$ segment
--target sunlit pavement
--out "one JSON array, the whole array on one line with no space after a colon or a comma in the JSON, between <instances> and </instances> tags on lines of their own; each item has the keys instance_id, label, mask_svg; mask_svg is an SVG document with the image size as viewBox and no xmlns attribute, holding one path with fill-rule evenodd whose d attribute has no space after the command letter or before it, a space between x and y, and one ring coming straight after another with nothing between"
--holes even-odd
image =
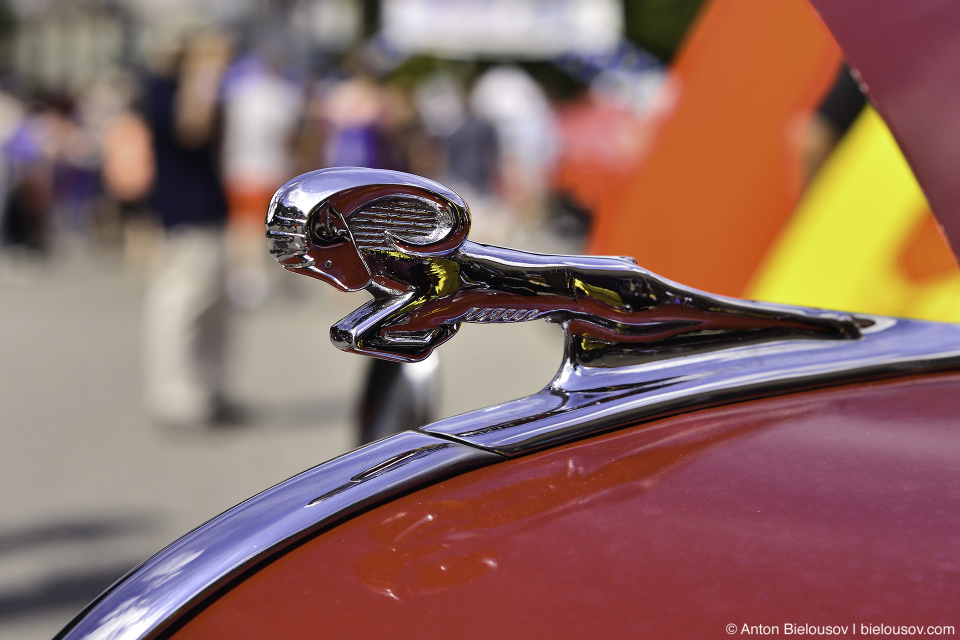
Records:
<instances>
[{"instance_id":1,"label":"sunlit pavement","mask_svg":"<svg viewBox=\"0 0 960 640\"><path fill-rule=\"evenodd\" d=\"M234 396L250 409L250 424L240 428L172 433L152 423L142 410L140 316L144 277L121 270L119 259L91 258L84 250L46 265L0 263L0 576L0 639L50 638L84 605L130 568L187 531L252 494L353 447L352 414L366 364L361 357L339 352L328 341L328 327L366 299L365 294L342 294L275 268L274 281L282 284L261 309L236 314L232 364ZM440 351L443 398L437 418L533 393L548 382L561 359L562 337L558 328L540 322L498 326L468 325Z\"/></svg>"}]
</instances>

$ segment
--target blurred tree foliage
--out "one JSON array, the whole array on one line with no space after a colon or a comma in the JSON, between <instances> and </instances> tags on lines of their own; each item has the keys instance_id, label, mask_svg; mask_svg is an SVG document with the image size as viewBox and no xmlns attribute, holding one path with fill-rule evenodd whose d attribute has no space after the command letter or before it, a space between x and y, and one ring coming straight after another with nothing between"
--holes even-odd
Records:
<instances>
[{"instance_id":1,"label":"blurred tree foliage","mask_svg":"<svg viewBox=\"0 0 960 640\"><path fill-rule=\"evenodd\" d=\"M0 73L6 74L11 72L13 64L13 38L16 27L16 19L8 0L0 0Z\"/></svg>"},{"instance_id":2,"label":"blurred tree foliage","mask_svg":"<svg viewBox=\"0 0 960 640\"><path fill-rule=\"evenodd\" d=\"M678 49L689 27L695 18L699 10L706 0L623 0L624 8L626 37L630 40L668 62Z\"/></svg>"},{"instance_id":3,"label":"blurred tree foliage","mask_svg":"<svg viewBox=\"0 0 960 640\"><path fill-rule=\"evenodd\" d=\"M0 0L0 37L6 37L12 34L15 28L15 17L11 8L8 0Z\"/></svg>"}]
</instances>

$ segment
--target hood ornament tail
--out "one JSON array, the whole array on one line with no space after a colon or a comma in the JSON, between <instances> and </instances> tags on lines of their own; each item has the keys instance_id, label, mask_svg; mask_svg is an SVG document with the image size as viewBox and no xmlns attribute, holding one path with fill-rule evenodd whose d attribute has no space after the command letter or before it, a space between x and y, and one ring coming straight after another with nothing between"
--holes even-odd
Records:
<instances>
[{"instance_id":1,"label":"hood ornament tail","mask_svg":"<svg viewBox=\"0 0 960 640\"><path fill-rule=\"evenodd\" d=\"M843 314L714 296L667 280L639 267L631 258L543 255L475 243L467 239L470 225L469 207L457 194L436 182L401 172L355 168L333 168L307 173L283 185L273 196L265 223L271 252L286 269L313 277L344 291L368 290L374 298L331 327L331 341L341 349L396 361L420 361L456 333L463 322L502 323L544 319L562 325L567 337L567 362L574 365L610 366L782 339L856 339L871 321Z\"/></svg>"}]
</instances>

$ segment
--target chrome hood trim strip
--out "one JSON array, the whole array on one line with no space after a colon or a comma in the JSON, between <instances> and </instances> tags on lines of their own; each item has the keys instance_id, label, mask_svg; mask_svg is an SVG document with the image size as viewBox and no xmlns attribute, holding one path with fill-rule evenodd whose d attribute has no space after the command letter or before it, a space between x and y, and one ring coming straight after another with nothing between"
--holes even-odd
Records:
<instances>
[{"instance_id":1,"label":"chrome hood trim strip","mask_svg":"<svg viewBox=\"0 0 960 640\"><path fill-rule=\"evenodd\" d=\"M155 636L180 615L243 570L274 555L327 526L373 504L452 475L502 460L501 456L421 433L405 432L361 448L306 471L251 498L187 534L127 574L105 592L58 635L57 639L135 640Z\"/></svg>"},{"instance_id":2,"label":"chrome hood trim strip","mask_svg":"<svg viewBox=\"0 0 960 640\"><path fill-rule=\"evenodd\" d=\"M381 440L318 466L261 493L197 528L127 574L81 614L56 638L66 640L93 638L100 640L152 638L233 577L364 508L453 475L558 444L685 411L784 392L855 382L876 377L960 368L960 325L866 316L872 323L859 339L839 341L792 340L730 348L636 365L610 368L586 365L568 357L552 382L538 394L431 424L416 432L406 432Z\"/></svg>"},{"instance_id":3,"label":"chrome hood trim strip","mask_svg":"<svg viewBox=\"0 0 960 640\"><path fill-rule=\"evenodd\" d=\"M606 368L582 364L568 353L557 376L545 389L528 397L433 423L425 427L424 431L512 457L612 429L704 407L778 393L788 389L793 391L901 374L960 368L960 325L860 315L856 319L872 321L859 339L836 341L792 340L741 346L636 365Z\"/></svg>"}]
</instances>

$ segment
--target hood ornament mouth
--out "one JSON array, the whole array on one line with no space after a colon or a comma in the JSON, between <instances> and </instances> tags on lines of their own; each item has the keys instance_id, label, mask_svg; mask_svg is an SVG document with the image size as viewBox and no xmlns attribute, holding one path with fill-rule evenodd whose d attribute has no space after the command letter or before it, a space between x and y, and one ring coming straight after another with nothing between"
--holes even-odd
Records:
<instances>
[{"instance_id":1,"label":"hood ornament mouth","mask_svg":"<svg viewBox=\"0 0 960 640\"><path fill-rule=\"evenodd\" d=\"M267 214L266 231L271 253L286 269L327 282L342 291L368 290L374 298L331 327L331 340L339 349L396 361L420 361L456 333L463 322L502 323L543 319L560 324L566 333L568 363L611 367L755 343L792 339L856 339L872 321L840 313L741 300L712 295L666 280L638 266L632 259L619 257L541 255L468 241L470 209L459 196L439 183L401 172L355 168L332 168L305 174L283 185L273 197Z\"/></svg>"}]
</instances>

